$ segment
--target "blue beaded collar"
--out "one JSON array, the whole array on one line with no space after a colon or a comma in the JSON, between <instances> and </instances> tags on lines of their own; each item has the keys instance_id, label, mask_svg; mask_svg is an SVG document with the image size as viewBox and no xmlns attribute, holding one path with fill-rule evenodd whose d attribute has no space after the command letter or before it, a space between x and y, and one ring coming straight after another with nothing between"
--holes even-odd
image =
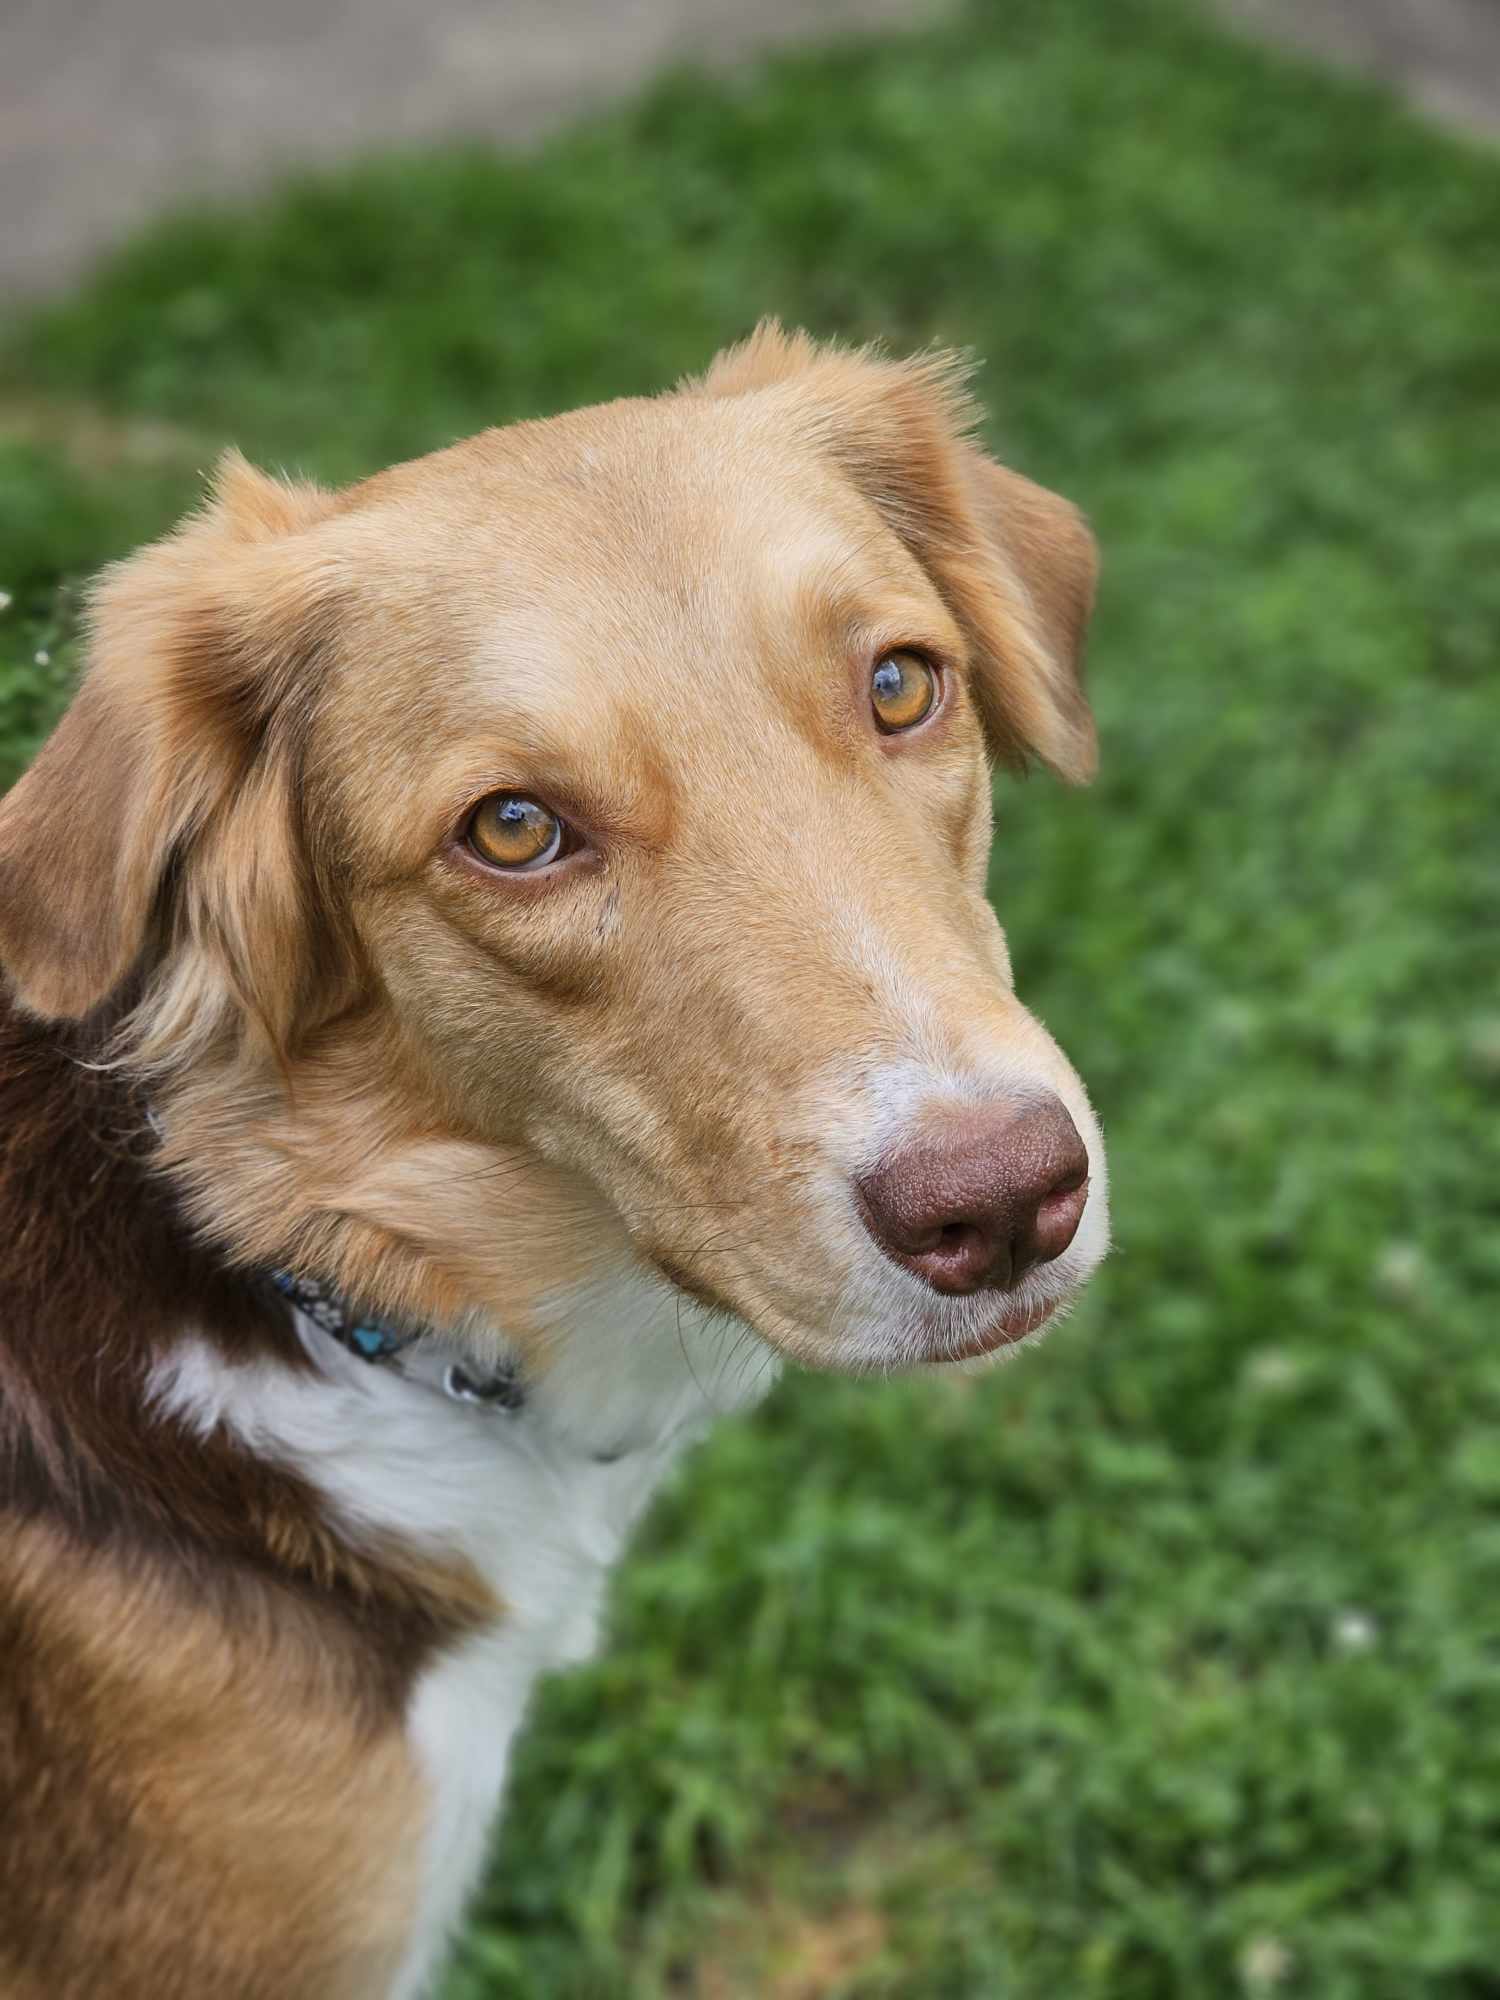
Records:
<instances>
[{"instance_id":1,"label":"blue beaded collar","mask_svg":"<svg viewBox=\"0 0 1500 2000\"><path fill-rule=\"evenodd\" d=\"M406 1373L402 1360L423 1338L420 1331L355 1312L348 1302L323 1282L280 1270L269 1273L271 1283L308 1321L362 1361ZM454 1360L441 1373L441 1390L453 1399L491 1409L516 1413L525 1407L525 1388L514 1365L488 1371Z\"/></svg>"}]
</instances>

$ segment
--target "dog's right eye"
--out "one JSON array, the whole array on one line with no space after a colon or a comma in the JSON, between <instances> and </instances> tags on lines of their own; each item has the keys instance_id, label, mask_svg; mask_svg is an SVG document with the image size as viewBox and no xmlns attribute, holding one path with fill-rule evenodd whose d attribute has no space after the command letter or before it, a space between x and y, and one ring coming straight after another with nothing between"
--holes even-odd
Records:
<instances>
[{"instance_id":1,"label":"dog's right eye","mask_svg":"<svg viewBox=\"0 0 1500 2000\"><path fill-rule=\"evenodd\" d=\"M482 800L471 815L465 837L470 848L480 859L492 867L509 870L540 868L558 857L562 851L566 830L562 821L541 802L518 794L500 793Z\"/></svg>"}]
</instances>

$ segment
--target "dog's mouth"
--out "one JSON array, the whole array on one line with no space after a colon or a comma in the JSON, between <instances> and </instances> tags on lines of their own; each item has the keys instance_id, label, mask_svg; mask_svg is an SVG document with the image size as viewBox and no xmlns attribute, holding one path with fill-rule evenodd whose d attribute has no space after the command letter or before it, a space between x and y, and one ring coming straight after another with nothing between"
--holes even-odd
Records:
<instances>
[{"instance_id":1,"label":"dog's mouth","mask_svg":"<svg viewBox=\"0 0 1500 2000\"><path fill-rule=\"evenodd\" d=\"M983 1329L967 1336L955 1347L932 1358L940 1365L974 1360L1019 1343L1042 1329L1054 1315L1062 1301L1053 1299L1025 1304L1013 1300Z\"/></svg>"},{"instance_id":2,"label":"dog's mouth","mask_svg":"<svg viewBox=\"0 0 1500 2000\"><path fill-rule=\"evenodd\" d=\"M1025 1343L1071 1306L1081 1288L1075 1281L1050 1296L1039 1296L1029 1287L1017 1294L992 1293L981 1308L980 1299L932 1300L927 1310L907 1311L882 1328L880 1317L834 1308L825 1320L810 1320L805 1310L788 1312L764 1298L741 1305L667 1257L653 1255L649 1261L676 1291L715 1315L732 1317L755 1330L768 1346L813 1367L860 1373L870 1368L939 1367L975 1362ZM821 1336L810 1329L820 1323L827 1329Z\"/></svg>"},{"instance_id":3,"label":"dog's mouth","mask_svg":"<svg viewBox=\"0 0 1500 2000\"><path fill-rule=\"evenodd\" d=\"M886 1209L872 1219L862 1184L851 1197L849 1176L841 1169L803 1175L784 1214L784 1231L721 1229L694 1255L684 1257L672 1242L636 1240L638 1251L675 1292L711 1316L731 1318L784 1358L816 1370L858 1374L978 1363L1031 1341L1066 1316L1103 1254L1108 1238L1102 1166L1091 1176L1052 1158L1043 1145L977 1148L971 1179L987 1176L977 1191L941 1156L904 1205L882 1186ZM922 1202L941 1213L945 1203L963 1210L962 1227L932 1221ZM950 1153L968 1129L952 1119L938 1133ZM1070 1119L1065 1129L1075 1152L1083 1150ZM951 1236L968 1258L946 1256ZM1029 1173L1041 1189L1014 1189Z\"/></svg>"}]
</instances>

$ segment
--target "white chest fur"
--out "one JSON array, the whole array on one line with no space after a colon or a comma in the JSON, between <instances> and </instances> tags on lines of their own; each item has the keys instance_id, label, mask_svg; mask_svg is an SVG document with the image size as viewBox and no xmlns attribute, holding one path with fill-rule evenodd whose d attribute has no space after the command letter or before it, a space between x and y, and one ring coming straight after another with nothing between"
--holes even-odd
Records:
<instances>
[{"instance_id":1,"label":"white chest fur","mask_svg":"<svg viewBox=\"0 0 1500 2000\"><path fill-rule=\"evenodd\" d=\"M378 1532L474 1565L505 1609L501 1620L428 1668L414 1689L407 1720L411 1742L431 1787L421 1903L405 1965L387 2000L414 2000L425 1992L476 1879L504 1785L510 1746L536 1680L544 1671L588 1658L596 1646L607 1575L660 1481L682 1449L718 1411L746 1404L765 1386L764 1352L748 1363L736 1332L684 1312L655 1285L635 1280L606 1299L574 1300L555 1363L520 1413L477 1407L354 1357L303 1323L321 1372L313 1379L273 1364L231 1365L205 1341L187 1336L154 1374L156 1401L206 1430L222 1422L251 1449L294 1466L319 1490L352 1537Z\"/></svg>"}]
</instances>

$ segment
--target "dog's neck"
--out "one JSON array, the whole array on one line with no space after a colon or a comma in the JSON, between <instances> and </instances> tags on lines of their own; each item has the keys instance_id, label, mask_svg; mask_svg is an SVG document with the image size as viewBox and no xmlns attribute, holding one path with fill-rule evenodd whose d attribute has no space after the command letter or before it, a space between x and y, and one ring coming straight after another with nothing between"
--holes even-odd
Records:
<instances>
[{"instance_id":1,"label":"dog's neck","mask_svg":"<svg viewBox=\"0 0 1500 2000\"><path fill-rule=\"evenodd\" d=\"M478 1374L511 1373L522 1386L529 1415L568 1447L599 1457L649 1448L690 1424L755 1402L776 1377L775 1359L745 1325L693 1302L640 1260L615 1214L586 1181L521 1148L496 1147L469 1136L439 1136L363 1072L357 1091L347 1074L308 1070L289 1080L247 1077L227 1067L155 1098L161 1163L181 1192L191 1219L238 1263L316 1278L362 1311L419 1330Z\"/></svg>"},{"instance_id":2,"label":"dog's neck","mask_svg":"<svg viewBox=\"0 0 1500 2000\"><path fill-rule=\"evenodd\" d=\"M267 1089L235 1097L152 1086L150 1102L89 1038L23 1017L0 996L0 1499L13 1549L40 1550L70 1621L108 1656L116 1625L130 1628L104 1684L126 1688L148 1651L180 1661L189 1714L254 1716L237 1771L254 1791L264 1717L290 1711L297 1727L293 1822L389 1735L404 1738L422 1784L423 1818L404 1827L419 1869L416 1908L396 1993L423 1992L481 1862L513 1738L538 1675L593 1652L611 1568L661 1478L716 1411L749 1402L770 1379L765 1352L735 1323L713 1319L634 1258L606 1212L542 1168L517 1170L477 1144L407 1138L394 1114L350 1137L347 1104L371 1111L371 1093L304 1090L300 1109ZM457 1337L476 1365L514 1365L525 1384L520 1407L480 1407L365 1360L267 1281L269 1267L336 1275L364 1302L398 1310L424 1355ZM307 1787L301 1757L332 1717L358 1747L328 1785ZM245 1705L226 1702L227 1682L258 1688Z\"/></svg>"},{"instance_id":3,"label":"dog's neck","mask_svg":"<svg viewBox=\"0 0 1500 2000\"><path fill-rule=\"evenodd\" d=\"M501 1319L469 1314L458 1327L425 1327L383 1322L321 1286L278 1273L273 1281L287 1299L313 1359L326 1359L331 1344L408 1384L418 1396L441 1395L541 1429L561 1448L606 1463L702 1429L711 1418L755 1403L776 1378L777 1361L743 1326L677 1296L662 1281L639 1269L624 1269L558 1301L544 1365L528 1361L506 1337Z\"/></svg>"}]
</instances>

